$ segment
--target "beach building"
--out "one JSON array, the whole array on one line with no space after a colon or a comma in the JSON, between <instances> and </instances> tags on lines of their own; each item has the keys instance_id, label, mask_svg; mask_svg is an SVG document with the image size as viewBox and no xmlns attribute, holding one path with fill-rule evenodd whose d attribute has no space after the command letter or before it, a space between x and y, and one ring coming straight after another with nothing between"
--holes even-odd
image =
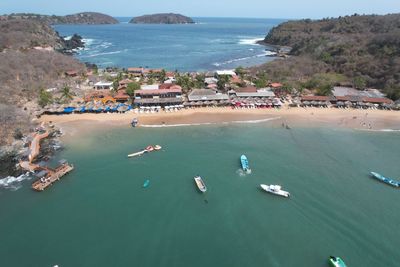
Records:
<instances>
[{"instance_id":1,"label":"beach building","mask_svg":"<svg viewBox=\"0 0 400 267\"><path fill-rule=\"evenodd\" d=\"M120 81L119 82L119 88L117 89L126 89L128 85L129 84L135 82L129 79L125 79Z\"/></svg>"},{"instance_id":2,"label":"beach building","mask_svg":"<svg viewBox=\"0 0 400 267\"><path fill-rule=\"evenodd\" d=\"M233 77L237 75L233 70L217 70L215 73L216 76L228 76Z\"/></svg>"},{"instance_id":3,"label":"beach building","mask_svg":"<svg viewBox=\"0 0 400 267\"><path fill-rule=\"evenodd\" d=\"M237 107L264 107L281 106L282 104L279 99L277 99L274 92L268 88L264 88L258 89L253 86L238 88L234 90L230 90L228 93L230 97L232 104Z\"/></svg>"},{"instance_id":4,"label":"beach building","mask_svg":"<svg viewBox=\"0 0 400 267\"><path fill-rule=\"evenodd\" d=\"M103 89L112 90L113 88L113 83L111 82L106 82L100 81L94 84L94 89L99 90L105 90Z\"/></svg>"},{"instance_id":5,"label":"beach building","mask_svg":"<svg viewBox=\"0 0 400 267\"><path fill-rule=\"evenodd\" d=\"M120 89L122 90L118 90L117 94L114 97L114 99L118 102L123 103L127 102L130 98L131 97L127 94L125 89Z\"/></svg>"},{"instance_id":6,"label":"beach building","mask_svg":"<svg viewBox=\"0 0 400 267\"><path fill-rule=\"evenodd\" d=\"M181 105L183 102L182 93L182 89L143 89L135 91L135 96L134 103L139 106L160 106Z\"/></svg>"},{"instance_id":7,"label":"beach building","mask_svg":"<svg viewBox=\"0 0 400 267\"><path fill-rule=\"evenodd\" d=\"M134 76L139 77L143 75L145 71L145 69L141 67L132 67L127 69L128 73Z\"/></svg>"},{"instance_id":8,"label":"beach building","mask_svg":"<svg viewBox=\"0 0 400 267\"><path fill-rule=\"evenodd\" d=\"M151 85L141 85L141 90L156 90L160 89L160 85L158 84L153 84Z\"/></svg>"},{"instance_id":9,"label":"beach building","mask_svg":"<svg viewBox=\"0 0 400 267\"><path fill-rule=\"evenodd\" d=\"M326 107L331 105L331 101L334 101L335 98L334 97L326 96L321 96L307 95L309 96L305 96L301 97L300 104L302 106L307 106L322 107Z\"/></svg>"},{"instance_id":10,"label":"beach building","mask_svg":"<svg viewBox=\"0 0 400 267\"><path fill-rule=\"evenodd\" d=\"M188 103L185 104L188 106L198 106L217 105L225 105L230 104L229 97L227 94L219 93L215 90L207 89L194 89L189 93L188 98Z\"/></svg>"}]
</instances>

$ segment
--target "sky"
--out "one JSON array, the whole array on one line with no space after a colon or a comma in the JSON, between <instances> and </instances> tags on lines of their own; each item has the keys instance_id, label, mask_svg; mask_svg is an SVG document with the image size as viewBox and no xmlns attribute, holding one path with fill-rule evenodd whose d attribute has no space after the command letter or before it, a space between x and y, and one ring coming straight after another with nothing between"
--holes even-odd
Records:
<instances>
[{"instance_id":1,"label":"sky","mask_svg":"<svg viewBox=\"0 0 400 267\"><path fill-rule=\"evenodd\" d=\"M400 0L332 0L328 1L324 0L245 0L238 1L232 0L146 0L142 1L122 0L12 0L0 0L0 14L18 13L23 12L46 14L64 15L87 11L100 12L114 16L131 17L146 14L172 12L194 17L232 17L265 18L284 18L288 19L305 18L315 19L329 17L334 17L355 14L377 14L400 13Z\"/></svg>"}]
</instances>

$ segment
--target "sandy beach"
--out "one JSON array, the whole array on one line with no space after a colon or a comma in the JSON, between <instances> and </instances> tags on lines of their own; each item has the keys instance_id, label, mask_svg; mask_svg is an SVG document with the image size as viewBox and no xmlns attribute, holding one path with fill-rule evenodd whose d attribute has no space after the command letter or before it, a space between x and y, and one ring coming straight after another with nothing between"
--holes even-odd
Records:
<instances>
[{"instance_id":1,"label":"sandy beach","mask_svg":"<svg viewBox=\"0 0 400 267\"><path fill-rule=\"evenodd\" d=\"M339 109L333 108L293 108L271 109L242 109L220 108L198 108L196 109L187 109L172 113L163 112L151 114L138 114L134 113L116 114L82 114L60 115L44 115L39 120L43 122L51 122L62 127L84 128L93 125L100 124L103 126L129 126L129 124L134 117L138 118L140 127L160 127L226 123L245 122L249 123L268 122L273 127L281 127L283 123L292 127L321 127L344 128L370 130L396 130L400 129L400 113L396 111L374 110Z\"/></svg>"}]
</instances>

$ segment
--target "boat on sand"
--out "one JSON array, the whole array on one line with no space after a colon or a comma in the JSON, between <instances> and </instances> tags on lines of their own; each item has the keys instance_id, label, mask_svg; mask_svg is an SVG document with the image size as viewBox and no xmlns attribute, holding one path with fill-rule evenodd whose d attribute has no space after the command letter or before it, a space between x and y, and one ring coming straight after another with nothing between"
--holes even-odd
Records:
<instances>
[{"instance_id":1,"label":"boat on sand","mask_svg":"<svg viewBox=\"0 0 400 267\"><path fill-rule=\"evenodd\" d=\"M207 188L204 182L200 176L195 176L194 178L196 185L201 192L203 193L207 191Z\"/></svg>"},{"instance_id":2,"label":"boat on sand","mask_svg":"<svg viewBox=\"0 0 400 267\"><path fill-rule=\"evenodd\" d=\"M260 184L261 188L265 191L276 195L282 196L287 198L290 197L290 193L281 189L283 188L279 185L270 185Z\"/></svg>"},{"instance_id":3,"label":"boat on sand","mask_svg":"<svg viewBox=\"0 0 400 267\"><path fill-rule=\"evenodd\" d=\"M329 258L329 262L330 266L335 267L346 267L346 265L342 259L340 257L330 256Z\"/></svg>"}]
</instances>

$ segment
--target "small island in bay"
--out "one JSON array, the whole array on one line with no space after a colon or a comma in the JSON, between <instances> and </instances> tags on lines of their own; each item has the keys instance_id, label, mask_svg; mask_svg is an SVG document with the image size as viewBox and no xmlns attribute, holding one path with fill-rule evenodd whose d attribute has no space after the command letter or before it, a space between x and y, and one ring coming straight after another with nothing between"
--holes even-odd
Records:
<instances>
[{"instance_id":1,"label":"small island in bay","mask_svg":"<svg viewBox=\"0 0 400 267\"><path fill-rule=\"evenodd\" d=\"M87 24L91 25L106 24L118 24L119 21L112 17L108 15L100 13L94 12L82 12L80 13L63 16L50 15L46 15L26 13L15 13L5 16L8 20L15 19L25 19L38 20L45 23L53 25L66 24Z\"/></svg>"},{"instance_id":2,"label":"small island in bay","mask_svg":"<svg viewBox=\"0 0 400 267\"><path fill-rule=\"evenodd\" d=\"M130 23L137 24L191 24L195 23L192 18L180 14L168 13L162 13L158 14L146 15L133 18L130 22Z\"/></svg>"}]
</instances>

